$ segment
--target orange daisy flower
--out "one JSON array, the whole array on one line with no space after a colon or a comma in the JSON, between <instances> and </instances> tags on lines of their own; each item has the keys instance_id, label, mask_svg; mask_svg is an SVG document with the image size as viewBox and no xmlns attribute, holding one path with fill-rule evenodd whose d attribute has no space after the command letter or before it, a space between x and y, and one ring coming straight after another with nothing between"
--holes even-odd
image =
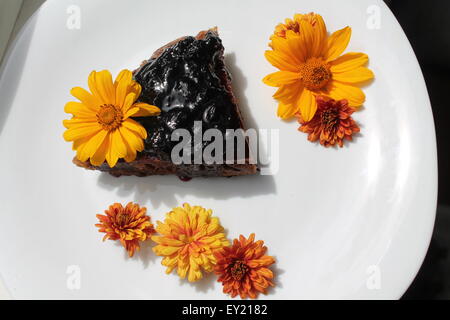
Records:
<instances>
[{"instance_id":1,"label":"orange daisy flower","mask_svg":"<svg viewBox=\"0 0 450 320\"><path fill-rule=\"evenodd\" d=\"M103 241L107 239L114 240L120 240L121 243L128 252L130 257L133 257L135 251L140 249L139 241L146 241L155 231L153 225L150 220L150 217L146 215L146 208L130 202L124 207L119 203L115 203L105 210L106 215L96 215L100 222L101 223L94 225L99 228L99 232L103 232L107 234L103 237Z\"/></svg>"},{"instance_id":2,"label":"orange daisy flower","mask_svg":"<svg viewBox=\"0 0 450 320\"><path fill-rule=\"evenodd\" d=\"M223 283L223 292L232 296L233 298L238 295L244 299L248 297L255 299L260 292L266 294L268 286L274 286L273 280L274 274L268 267L276 262L272 256L265 255L267 248L262 240L254 242L255 236L253 232L248 239L241 235L238 239L234 239L232 247L226 247L214 254L217 262L214 268L215 273L219 276L218 281Z\"/></svg>"},{"instance_id":3,"label":"orange daisy flower","mask_svg":"<svg viewBox=\"0 0 450 320\"><path fill-rule=\"evenodd\" d=\"M280 71L268 75L262 80L265 84L279 88L273 96L279 102L277 115L284 119L288 119L300 112L305 121L311 121L318 107L314 96L323 95L338 100L347 99L350 106L359 107L365 100L365 96L359 86L374 77L372 71L365 67L368 61L368 56L363 53L349 53L341 55L348 45L351 35L351 29L347 27L337 31L328 36L325 24L320 14L313 17L294 20L299 26L298 31L289 26L278 36L272 36L271 46L273 50L266 51L265 55L267 60Z\"/></svg>"},{"instance_id":4,"label":"orange daisy flower","mask_svg":"<svg viewBox=\"0 0 450 320\"><path fill-rule=\"evenodd\" d=\"M308 134L308 140L312 142L320 140L320 144L326 147L338 145L342 148L344 139L351 140L354 133L360 132L360 128L352 118L351 114L356 110L349 106L347 100L336 101L327 97L319 96L316 99L318 107L317 111L313 118L308 122L303 121L302 116L298 114L298 120L301 125L298 130Z\"/></svg>"}]
</instances>

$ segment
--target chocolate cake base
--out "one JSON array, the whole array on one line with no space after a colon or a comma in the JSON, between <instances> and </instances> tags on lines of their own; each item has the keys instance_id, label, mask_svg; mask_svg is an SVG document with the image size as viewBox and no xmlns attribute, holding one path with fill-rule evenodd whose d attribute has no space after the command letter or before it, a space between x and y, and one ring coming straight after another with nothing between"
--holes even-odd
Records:
<instances>
[{"instance_id":1,"label":"chocolate cake base","mask_svg":"<svg viewBox=\"0 0 450 320\"><path fill-rule=\"evenodd\" d=\"M256 174L258 168L254 165L248 164L235 164L231 165L223 164L204 164L176 165L169 161L165 161L155 157L141 157L141 158L130 163L122 162L117 163L116 167L110 168L106 163L99 167L93 166L89 163L80 161L78 159L74 158L73 162L77 165L86 169L103 171L117 177L123 176L137 176L141 177L153 175L169 175L173 174L178 176L181 180L188 180L195 177L207 177L220 176L227 177Z\"/></svg>"}]
</instances>

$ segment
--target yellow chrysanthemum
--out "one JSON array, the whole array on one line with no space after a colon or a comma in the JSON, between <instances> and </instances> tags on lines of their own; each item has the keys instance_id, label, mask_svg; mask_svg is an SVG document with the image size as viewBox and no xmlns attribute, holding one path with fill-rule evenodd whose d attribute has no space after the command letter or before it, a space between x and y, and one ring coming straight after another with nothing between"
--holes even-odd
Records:
<instances>
[{"instance_id":1,"label":"yellow chrysanthemum","mask_svg":"<svg viewBox=\"0 0 450 320\"><path fill-rule=\"evenodd\" d=\"M164 257L161 264L167 267L166 273L169 274L176 268L179 276L184 279L187 275L189 281L193 282L201 279L203 275L202 270L209 272L213 271L216 260L214 253L226 246L230 244L226 238L221 225L217 217L212 217L212 210L207 210L200 206L191 206L186 203L181 207L176 207L166 215L164 223L158 221L156 230L162 236L152 236L152 240L159 244L152 249L156 254Z\"/></svg>"},{"instance_id":2,"label":"yellow chrysanthemum","mask_svg":"<svg viewBox=\"0 0 450 320\"><path fill-rule=\"evenodd\" d=\"M317 110L316 95L323 95L338 100L346 99L351 107L359 107L365 100L365 95L358 86L366 82L374 77L372 71L365 67L368 61L368 56L363 53L349 53L341 55L348 45L351 35L351 29L347 27L335 32L330 36L327 35L325 23L320 15L308 16L303 15L301 19L294 19L299 26L298 31L294 29L286 29L284 36L271 36L273 50L266 51L265 55L268 61L281 71L270 74L264 78L263 82L270 86L279 87L273 97L278 100L278 116L284 119L288 119L300 112L305 122L311 120Z\"/></svg>"},{"instance_id":3,"label":"yellow chrysanthemum","mask_svg":"<svg viewBox=\"0 0 450 320\"><path fill-rule=\"evenodd\" d=\"M71 90L71 94L81 102L68 102L65 106L65 112L74 115L70 120L64 120L63 124L67 129L63 134L65 141L73 141L73 150L77 150L77 157L81 162L89 159L92 165L99 166L106 160L110 167L114 167L119 158L124 158L128 163L136 158L137 151L142 151L144 147L143 140L148 136L144 127L130 117L154 116L160 114L160 109L155 106L136 101L141 92L141 86L133 80L131 70L122 70L113 83L111 73L106 70L98 72L94 71L89 75L88 84L91 93L80 87L76 87Z\"/></svg>"}]
</instances>

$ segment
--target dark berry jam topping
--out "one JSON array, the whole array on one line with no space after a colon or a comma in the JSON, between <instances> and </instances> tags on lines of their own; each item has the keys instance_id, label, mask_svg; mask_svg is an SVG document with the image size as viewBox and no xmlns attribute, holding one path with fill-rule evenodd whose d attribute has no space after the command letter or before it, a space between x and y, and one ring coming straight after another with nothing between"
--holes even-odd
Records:
<instances>
[{"instance_id":1,"label":"dark berry jam topping","mask_svg":"<svg viewBox=\"0 0 450 320\"><path fill-rule=\"evenodd\" d=\"M151 117L135 118L147 129L148 137L145 142L145 148L144 152L153 153L161 151L169 154L178 141L171 141L171 135L174 130L180 128L187 129L192 135L194 131L194 121L202 121L202 131L212 128L219 129L225 138L225 129L237 129L241 127L241 122L231 93L226 86L229 76L223 62L223 48L221 40L214 32L208 32L203 39L197 39L193 37L187 37L168 48L156 59L151 59L136 72L135 79L142 87L142 93L139 100L159 107L162 111L159 117ZM203 142L203 149L209 142Z\"/></svg>"}]
</instances>

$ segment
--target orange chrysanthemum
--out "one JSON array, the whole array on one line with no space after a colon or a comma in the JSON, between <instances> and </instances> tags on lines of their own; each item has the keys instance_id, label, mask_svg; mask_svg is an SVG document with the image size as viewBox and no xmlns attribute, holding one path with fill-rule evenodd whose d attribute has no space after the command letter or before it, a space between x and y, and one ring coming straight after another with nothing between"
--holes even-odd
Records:
<instances>
[{"instance_id":1,"label":"orange chrysanthemum","mask_svg":"<svg viewBox=\"0 0 450 320\"><path fill-rule=\"evenodd\" d=\"M203 277L202 271L211 272L216 261L214 253L224 247L229 245L229 241L225 237L224 231L217 217L212 217L212 210L207 210L200 206L191 206L186 203L181 207L177 207L167 214L164 222L158 221L156 229L162 236L152 236L152 240L159 244L152 249L156 254L164 257L161 264L167 267L166 271L167 275L176 269L179 276L183 279L187 276L190 282L197 281Z\"/></svg>"},{"instance_id":2,"label":"orange chrysanthemum","mask_svg":"<svg viewBox=\"0 0 450 320\"><path fill-rule=\"evenodd\" d=\"M103 232L107 234L103 237L103 241L107 239L114 240L120 240L121 243L128 252L130 257L133 257L135 251L140 249L139 241L146 241L155 231L153 225L150 220L150 217L146 215L146 208L130 202L124 207L119 203L115 203L105 210L106 215L102 215L98 214L97 217L101 223L94 225L99 228L99 232Z\"/></svg>"},{"instance_id":3,"label":"orange chrysanthemum","mask_svg":"<svg viewBox=\"0 0 450 320\"><path fill-rule=\"evenodd\" d=\"M365 100L365 96L359 86L374 77L372 71L365 67L368 61L368 56L363 53L349 53L342 55L350 40L351 34L351 29L347 27L337 31L328 36L325 24L321 16L313 14L299 16L279 27L271 38L271 46L273 50L266 51L265 55L267 60L280 71L269 74L263 79L264 83L270 86L279 87L273 97L279 102L277 115L284 119L288 119L300 112L305 121L311 120L316 112L317 108L315 96L322 95L338 100L347 99L351 107L359 107Z\"/></svg>"},{"instance_id":4,"label":"orange chrysanthemum","mask_svg":"<svg viewBox=\"0 0 450 320\"><path fill-rule=\"evenodd\" d=\"M300 114L297 115L300 125L299 130L308 134L308 140L313 142L319 140L320 140L320 144L326 147L338 145L342 148L344 139L348 140L352 140L352 135L360 131L359 127L350 115L356 110L349 106L347 100L336 101L327 97L319 96L316 99L318 107L315 115L309 122L305 122Z\"/></svg>"},{"instance_id":5,"label":"orange chrysanthemum","mask_svg":"<svg viewBox=\"0 0 450 320\"><path fill-rule=\"evenodd\" d=\"M309 22L313 27L318 26L318 20L323 18L319 15L312 12L308 14L295 14L293 19L287 18L285 19L285 23L278 24L275 28L274 34L271 36L271 40L276 37L286 38L286 32L289 30L299 33L300 29L300 22L301 20Z\"/></svg>"},{"instance_id":6,"label":"orange chrysanthemum","mask_svg":"<svg viewBox=\"0 0 450 320\"><path fill-rule=\"evenodd\" d=\"M224 248L215 254L217 262L214 268L215 273L219 276L218 281L223 283L223 292L234 297L238 295L244 299L248 297L255 299L260 292L266 294L268 286L274 286L273 280L274 274L268 267L276 262L273 257L266 255L267 248L262 240L254 242L255 234L252 233L248 239L241 235L239 239L235 239L232 246Z\"/></svg>"}]
</instances>

